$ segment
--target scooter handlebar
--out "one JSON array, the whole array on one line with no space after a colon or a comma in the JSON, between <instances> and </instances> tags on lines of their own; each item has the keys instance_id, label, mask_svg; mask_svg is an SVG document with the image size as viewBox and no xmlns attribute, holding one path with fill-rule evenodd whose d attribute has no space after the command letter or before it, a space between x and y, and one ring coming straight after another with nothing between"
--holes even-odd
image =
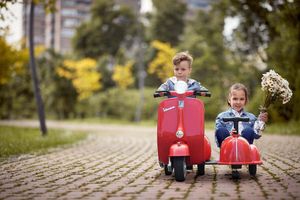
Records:
<instances>
[{"instance_id":1,"label":"scooter handlebar","mask_svg":"<svg viewBox=\"0 0 300 200\"><path fill-rule=\"evenodd\" d=\"M192 94L196 96L198 96L211 97L211 93L207 90L202 90L198 91L194 91ZM172 93L169 91L157 91L153 94L154 98L156 98L166 96L168 96Z\"/></svg>"},{"instance_id":2,"label":"scooter handlebar","mask_svg":"<svg viewBox=\"0 0 300 200\"><path fill-rule=\"evenodd\" d=\"M201 90L199 91L194 91L194 95L198 96L211 97L211 93L207 90Z\"/></svg>"},{"instance_id":3,"label":"scooter handlebar","mask_svg":"<svg viewBox=\"0 0 300 200\"><path fill-rule=\"evenodd\" d=\"M156 98L170 95L170 92L168 91L157 91L153 94L154 98Z\"/></svg>"}]
</instances>

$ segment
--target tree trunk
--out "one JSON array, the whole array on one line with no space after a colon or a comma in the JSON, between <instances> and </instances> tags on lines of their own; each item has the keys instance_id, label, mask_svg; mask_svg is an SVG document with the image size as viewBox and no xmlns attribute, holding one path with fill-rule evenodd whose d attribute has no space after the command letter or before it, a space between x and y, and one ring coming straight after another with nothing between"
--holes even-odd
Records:
<instances>
[{"instance_id":1,"label":"tree trunk","mask_svg":"<svg viewBox=\"0 0 300 200\"><path fill-rule=\"evenodd\" d=\"M38 80L36 70L35 60L34 51L34 10L35 4L33 0L31 2L30 8L29 23L29 41L30 61L30 66L32 78L34 93L35 98L37 107L38 114L40 125L40 129L43 136L47 135L47 130L45 121L45 117L43 103L40 93L39 83Z\"/></svg>"}]
</instances>

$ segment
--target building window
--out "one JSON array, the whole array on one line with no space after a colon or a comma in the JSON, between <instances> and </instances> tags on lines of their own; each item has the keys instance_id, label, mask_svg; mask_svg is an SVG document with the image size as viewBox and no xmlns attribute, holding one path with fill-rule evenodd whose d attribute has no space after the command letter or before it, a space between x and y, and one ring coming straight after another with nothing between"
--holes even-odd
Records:
<instances>
[{"instance_id":1,"label":"building window","mask_svg":"<svg viewBox=\"0 0 300 200\"><path fill-rule=\"evenodd\" d=\"M69 38L73 36L74 35L74 31L75 30L71 29L64 28L63 30L62 28L61 35L61 36L65 37L69 37Z\"/></svg>"}]
</instances>

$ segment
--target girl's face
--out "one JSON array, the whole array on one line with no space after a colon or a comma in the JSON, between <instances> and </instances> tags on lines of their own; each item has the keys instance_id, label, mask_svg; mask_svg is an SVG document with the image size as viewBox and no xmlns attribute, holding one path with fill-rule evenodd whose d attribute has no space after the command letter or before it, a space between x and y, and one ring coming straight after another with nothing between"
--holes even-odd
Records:
<instances>
[{"instance_id":1,"label":"girl's face","mask_svg":"<svg viewBox=\"0 0 300 200\"><path fill-rule=\"evenodd\" d=\"M175 66L174 67L174 75L176 76L177 80L187 81L188 77L189 76L191 72L191 68L188 61L183 61L181 62Z\"/></svg>"},{"instance_id":2,"label":"girl's face","mask_svg":"<svg viewBox=\"0 0 300 200\"><path fill-rule=\"evenodd\" d=\"M228 101L232 109L237 110L235 111L239 112L243 109L246 104L247 99L244 90L232 90L230 94L229 93L229 97Z\"/></svg>"}]
</instances>

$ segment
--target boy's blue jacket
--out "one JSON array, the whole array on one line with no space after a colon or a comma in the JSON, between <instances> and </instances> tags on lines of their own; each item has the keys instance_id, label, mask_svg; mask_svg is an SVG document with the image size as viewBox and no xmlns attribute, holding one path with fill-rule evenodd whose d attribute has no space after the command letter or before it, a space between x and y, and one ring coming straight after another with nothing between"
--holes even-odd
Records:
<instances>
[{"instance_id":1,"label":"boy's blue jacket","mask_svg":"<svg viewBox=\"0 0 300 200\"><path fill-rule=\"evenodd\" d=\"M174 76L170 78L168 78L166 82L160 85L160 87L156 90L159 91L172 91L176 90L174 88L176 81L177 83L177 78ZM201 90L208 90L205 87L201 86L201 84L195 80L193 79L188 79L187 83L188 87L188 90L198 91Z\"/></svg>"}]
</instances>

